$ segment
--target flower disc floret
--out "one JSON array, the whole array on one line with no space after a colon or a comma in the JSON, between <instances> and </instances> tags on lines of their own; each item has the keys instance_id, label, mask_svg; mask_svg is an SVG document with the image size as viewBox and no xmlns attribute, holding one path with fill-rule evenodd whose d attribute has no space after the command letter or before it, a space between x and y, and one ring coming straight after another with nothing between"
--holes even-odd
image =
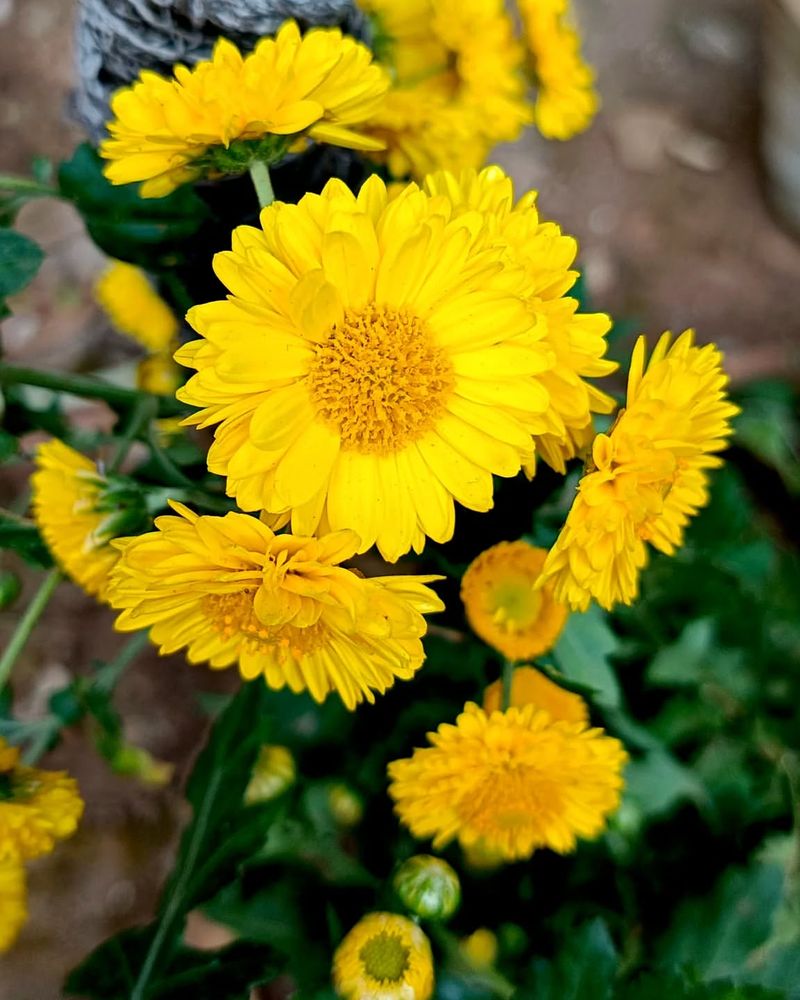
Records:
<instances>
[{"instance_id":1,"label":"flower disc floret","mask_svg":"<svg viewBox=\"0 0 800 1000\"><path fill-rule=\"evenodd\" d=\"M407 918L395 914L376 912L366 916L353 927L336 950L333 962L333 981L337 994L344 1000L428 1000L433 991L434 983L432 952L427 937L417 925Z\"/></svg>"}]
</instances>

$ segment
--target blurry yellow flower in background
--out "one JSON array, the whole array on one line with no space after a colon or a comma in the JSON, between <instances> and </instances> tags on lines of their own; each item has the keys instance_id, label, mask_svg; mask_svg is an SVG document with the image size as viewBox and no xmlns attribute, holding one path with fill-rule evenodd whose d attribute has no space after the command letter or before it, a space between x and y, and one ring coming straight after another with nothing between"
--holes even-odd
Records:
<instances>
[{"instance_id":1,"label":"blurry yellow flower in background","mask_svg":"<svg viewBox=\"0 0 800 1000\"><path fill-rule=\"evenodd\" d=\"M592 463L578 485L578 492L564 526L547 559L539 585L551 586L556 597L575 609L585 610L592 598L609 610L619 602L631 604L638 594L640 572L648 560L647 543L670 555L682 544L684 530L691 516L708 503L708 470L723 464L714 453L724 449L732 432L730 421L739 409L727 399L727 376L722 368L722 356L715 345L694 346L694 332L687 329L671 346L672 334L662 335L645 370L645 338L638 338L629 372L627 405L608 435L598 435L593 446Z\"/></svg>"},{"instance_id":2,"label":"blurry yellow flower in background","mask_svg":"<svg viewBox=\"0 0 800 1000\"><path fill-rule=\"evenodd\" d=\"M529 48L532 56L533 72L538 89L535 110L535 123L541 134L547 138L565 140L574 136L588 128L599 108L599 98L594 85L595 73L581 56L581 41L578 32L569 23L568 0L517 0Z\"/></svg>"},{"instance_id":3,"label":"blurry yellow flower in background","mask_svg":"<svg viewBox=\"0 0 800 1000\"><path fill-rule=\"evenodd\" d=\"M333 28L314 28L302 36L296 23L290 19L280 29L275 37L262 39L252 53L243 57L233 42L220 38L211 58L191 68L176 65L173 80L143 70L138 81L114 95L110 105L114 117L107 127L111 137L101 144L99 153L109 161L103 172L114 185L142 181L142 197L162 197L183 184L208 174L244 171L254 158L273 162L287 151L292 137L304 134L315 140L358 149L381 149L381 144L362 135L357 128L381 105L389 83L388 73L374 62L367 47Z\"/></svg>"},{"instance_id":4,"label":"blurry yellow flower in background","mask_svg":"<svg viewBox=\"0 0 800 1000\"><path fill-rule=\"evenodd\" d=\"M433 992L434 980L432 952L427 937L417 925L405 917L389 913L376 912L366 916L353 927L337 948L333 962L333 979L335 990L342 1000L427 1000Z\"/></svg>"},{"instance_id":5,"label":"blurry yellow flower in background","mask_svg":"<svg viewBox=\"0 0 800 1000\"><path fill-rule=\"evenodd\" d=\"M496 935L487 928L479 928L467 937L461 940L459 947L462 953L472 965L478 968L490 968L496 961L499 949Z\"/></svg>"},{"instance_id":6,"label":"blurry yellow flower in background","mask_svg":"<svg viewBox=\"0 0 800 1000\"><path fill-rule=\"evenodd\" d=\"M464 849L476 845L508 862L524 859L543 846L563 854L574 850L577 838L594 838L603 831L608 815L617 808L623 783L621 771L627 756L620 742L582 723L559 721L532 705L489 714L471 702L453 725L444 724L428 736L431 747L415 750L412 757L389 764L390 790L398 816L416 838L432 838L436 850L457 838Z\"/></svg>"},{"instance_id":7,"label":"blurry yellow flower in background","mask_svg":"<svg viewBox=\"0 0 800 1000\"><path fill-rule=\"evenodd\" d=\"M144 271L130 264L120 261L112 261L96 282L94 292L97 301L118 331L134 340L150 354L172 353L176 349L179 324L175 314L154 288Z\"/></svg>"},{"instance_id":8,"label":"blurry yellow flower in background","mask_svg":"<svg viewBox=\"0 0 800 1000\"><path fill-rule=\"evenodd\" d=\"M330 180L321 195L306 194L297 205L275 203L261 213L262 230L242 226L233 233L233 251L215 256L215 271L232 293L228 300L194 307L187 318L203 337L182 347L175 358L198 371L178 393L180 400L203 409L186 421L202 426L220 423L207 459L210 471L228 477L227 490L242 508L291 518L293 532L306 535L348 528L358 532L361 552L374 545L392 562L412 548L421 552L427 536L444 543L454 535L454 500L473 510L486 511L493 505L493 475L512 477L533 457L532 435L549 429L551 400L540 376L553 362L552 350L543 342L547 329L528 309L526 272L487 240L477 213L456 212L446 196L431 197L412 184L389 202L385 184L373 175L356 196L340 181Z\"/></svg>"},{"instance_id":9,"label":"blurry yellow flower in background","mask_svg":"<svg viewBox=\"0 0 800 1000\"><path fill-rule=\"evenodd\" d=\"M555 644L565 624L568 614L567 608L555 600L547 589L537 589L536 585L547 556L547 550L531 546L523 540L512 542L502 542L482 552L469 566L462 579L461 596L471 628L486 642L512 661L535 658L547 651Z\"/></svg>"},{"instance_id":10,"label":"blurry yellow flower in background","mask_svg":"<svg viewBox=\"0 0 800 1000\"><path fill-rule=\"evenodd\" d=\"M253 805L272 800L280 795L294 783L296 776L296 765L293 755L287 747L279 745L265 745L260 748L244 797L245 805Z\"/></svg>"},{"instance_id":11,"label":"blurry yellow flower in background","mask_svg":"<svg viewBox=\"0 0 800 1000\"><path fill-rule=\"evenodd\" d=\"M545 711L555 720L588 724L589 720L588 704L579 695L561 688L540 671L528 666L519 666L513 672L510 703L512 707L520 708L530 704ZM483 708L487 714L501 710L502 692L502 681L498 680L487 687L484 693Z\"/></svg>"},{"instance_id":12,"label":"blurry yellow flower in background","mask_svg":"<svg viewBox=\"0 0 800 1000\"><path fill-rule=\"evenodd\" d=\"M20 863L12 861L1 861L0 866L0 953L6 952L14 943L27 918L26 886L25 871ZM2 809L2 799L0 799L0 809Z\"/></svg>"},{"instance_id":13,"label":"blurry yellow flower in background","mask_svg":"<svg viewBox=\"0 0 800 1000\"><path fill-rule=\"evenodd\" d=\"M83 804L76 782L65 773L40 770L19 764L19 750L10 746L0 736L0 863L9 861L18 863L51 852L57 840L65 839L74 833L83 812Z\"/></svg>"},{"instance_id":14,"label":"blurry yellow flower in background","mask_svg":"<svg viewBox=\"0 0 800 1000\"><path fill-rule=\"evenodd\" d=\"M231 512L222 517L196 515L181 504L171 504L179 516L157 517L156 531L116 542L122 553L109 590L109 603L123 611L115 625L120 631L147 629L163 655L186 647L189 663L208 662L213 669L237 664L246 681L262 675L269 687L308 691L319 702L335 689L350 710L363 700L374 701L374 691L383 692L397 679L410 679L425 659L421 639L427 629L422 613L444 610L441 602L425 584L438 577L396 576L366 579L338 564L354 556L359 541L352 531L337 532L318 539L275 534L254 516Z\"/></svg>"}]
</instances>

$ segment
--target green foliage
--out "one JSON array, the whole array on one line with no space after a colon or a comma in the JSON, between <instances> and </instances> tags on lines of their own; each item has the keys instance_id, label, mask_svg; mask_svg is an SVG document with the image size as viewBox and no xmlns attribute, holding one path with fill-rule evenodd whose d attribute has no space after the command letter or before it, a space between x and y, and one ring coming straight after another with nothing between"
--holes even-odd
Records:
<instances>
[{"instance_id":1,"label":"green foliage","mask_svg":"<svg viewBox=\"0 0 800 1000\"><path fill-rule=\"evenodd\" d=\"M34 241L20 233L7 228L0 228L0 319L10 314L5 300L10 296L22 290L36 275L44 258L44 253Z\"/></svg>"},{"instance_id":2,"label":"green foliage","mask_svg":"<svg viewBox=\"0 0 800 1000\"><path fill-rule=\"evenodd\" d=\"M616 708L620 705L621 693L611 659L618 649L618 641L609 624L608 615L595 604L585 612L570 615L563 632L552 654L556 664L567 679L584 687L598 704L605 708Z\"/></svg>"},{"instance_id":3,"label":"green foliage","mask_svg":"<svg viewBox=\"0 0 800 1000\"><path fill-rule=\"evenodd\" d=\"M613 985L618 965L618 955L605 924L600 918L566 934L567 942L565 946L553 960L534 960L527 989L539 1000L605 1000L612 996Z\"/></svg>"}]
</instances>

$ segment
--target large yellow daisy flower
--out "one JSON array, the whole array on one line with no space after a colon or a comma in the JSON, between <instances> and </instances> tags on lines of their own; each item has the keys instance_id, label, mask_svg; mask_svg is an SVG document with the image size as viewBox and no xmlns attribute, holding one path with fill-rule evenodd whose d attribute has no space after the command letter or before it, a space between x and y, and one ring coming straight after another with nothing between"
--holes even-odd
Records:
<instances>
[{"instance_id":1,"label":"large yellow daisy flower","mask_svg":"<svg viewBox=\"0 0 800 1000\"><path fill-rule=\"evenodd\" d=\"M513 671L511 689L510 706L521 708L529 704L545 711L555 720L588 724L589 720L588 706L582 697L575 693L562 688L540 671L530 666L521 665ZM498 680L487 687L484 693L483 708L487 714L501 710L502 698L502 681Z\"/></svg>"},{"instance_id":2,"label":"large yellow daisy flower","mask_svg":"<svg viewBox=\"0 0 800 1000\"><path fill-rule=\"evenodd\" d=\"M57 840L65 839L74 833L83 812L83 804L76 782L65 773L39 770L19 764L19 750L10 746L0 736L0 862L10 861L17 863L51 852Z\"/></svg>"},{"instance_id":3,"label":"large yellow daisy flower","mask_svg":"<svg viewBox=\"0 0 800 1000\"><path fill-rule=\"evenodd\" d=\"M114 95L110 105L114 117L108 126L111 137L100 145L100 154L110 161L103 172L115 184L142 181L142 197L162 197L182 184L224 167L234 172L246 169L249 158L276 160L288 149L290 138L304 134L315 140L365 150L381 149L381 143L363 136L356 128L379 108L389 84L388 73L374 62L368 48L334 28L314 28L302 37L296 22L287 20L275 37L261 40L252 54L243 57L232 42L220 38L210 59L190 68L176 65L173 80L143 70L138 81ZM226 157L214 152L221 148L229 151Z\"/></svg>"},{"instance_id":4,"label":"large yellow daisy flower","mask_svg":"<svg viewBox=\"0 0 800 1000\"><path fill-rule=\"evenodd\" d=\"M333 979L336 992L344 1000L427 1000L433 992L434 982L432 953L428 939L419 927L408 918L390 913L376 912L366 916L353 927L336 950L333 963Z\"/></svg>"},{"instance_id":5,"label":"large yellow daisy flower","mask_svg":"<svg viewBox=\"0 0 800 1000\"><path fill-rule=\"evenodd\" d=\"M359 540L352 531L337 532L318 539L274 533L254 516L231 512L222 517L196 515L179 503L172 503L177 515L156 518L156 531L116 542L122 553L109 589L109 603L122 611L115 626L121 631L147 629L163 655L185 648L190 663L208 661L213 669L238 664L242 676L249 681L262 674L270 687L306 690L319 702L335 689L350 709L363 700L374 701L374 691L383 692L398 678L410 679L425 659L421 639L427 629L422 613L444 610L441 602L425 584L439 577L399 576L366 579L338 564L354 556Z\"/></svg>"},{"instance_id":6,"label":"large yellow daisy flower","mask_svg":"<svg viewBox=\"0 0 800 1000\"><path fill-rule=\"evenodd\" d=\"M0 866L0 953L6 952L15 942L20 930L27 918L26 884L24 867L19 863L14 861L1 861ZM0 802L0 811L3 803Z\"/></svg>"},{"instance_id":7,"label":"large yellow daisy flower","mask_svg":"<svg viewBox=\"0 0 800 1000\"><path fill-rule=\"evenodd\" d=\"M578 492L564 526L547 559L539 584L551 587L557 599L584 611L592 598L609 610L618 602L631 604L638 594L639 572L648 560L646 541L669 555L682 543L684 530L691 516L708 502L707 470L722 464L715 453L725 448L732 430L730 420L739 410L727 399L727 377L722 368L722 357L715 345L693 346L694 332L688 329L670 346L672 334L662 335L645 370L645 338L639 338L633 353L629 375L627 405L608 435L599 435L594 441L591 464L578 486Z\"/></svg>"},{"instance_id":8,"label":"large yellow daisy flower","mask_svg":"<svg viewBox=\"0 0 800 1000\"><path fill-rule=\"evenodd\" d=\"M176 360L199 371L177 394L186 403L204 408L189 420L202 426L221 423L208 456L209 470L228 477L227 489L242 508L291 517L294 532L305 535L348 528L358 532L361 552L376 543L386 559L395 560L412 547L421 552L426 535L442 543L453 536L455 500L473 510L486 511L493 505L493 475L514 476L533 455L532 435L549 428L551 401L540 375L554 362L544 327L528 309L526 272L487 242L483 219L477 212L455 211L447 196L431 197L412 184L390 202L383 181L372 176L355 197L341 181L329 181L321 195L305 195L298 205L272 204L261 213L262 230L242 226L234 232L232 252L216 255L214 269L232 293L228 300L194 307L187 318L203 338L181 347Z\"/></svg>"},{"instance_id":9,"label":"large yellow daisy flower","mask_svg":"<svg viewBox=\"0 0 800 1000\"><path fill-rule=\"evenodd\" d=\"M562 854L574 850L577 838L594 838L603 831L608 815L618 806L622 785L621 768L628 758L620 742L582 723L557 720L533 705L488 714L472 702L467 704L454 725L444 724L427 736L432 746L415 750L412 757L389 764L390 794L396 801L396 813L416 838L432 838L437 849L457 838L464 849L479 844L482 849L508 862L528 858L536 848L547 847Z\"/></svg>"}]
</instances>

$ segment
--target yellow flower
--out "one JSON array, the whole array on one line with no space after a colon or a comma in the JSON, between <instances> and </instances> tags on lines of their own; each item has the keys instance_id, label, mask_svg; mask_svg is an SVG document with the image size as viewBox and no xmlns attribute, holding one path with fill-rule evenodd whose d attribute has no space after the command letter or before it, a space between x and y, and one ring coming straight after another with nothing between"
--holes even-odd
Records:
<instances>
[{"instance_id":1,"label":"yellow flower","mask_svg":"<svg viewBox=\"0 0 800 1000\"><path fill-rule=\"evenodd\" d=\"M21 928L27 919L26 884L24 869L20 863L12 861L2 861L0 865L0 954L8 951L14 944ZM4 807L0 800L0 811Z\"/></svg>"},{"instance_id":2,"label":"yellow flower","mask_svg":"<svg viewBox=\"0 0 800 1000\"><path fill-rule=\"evenodd\" d=\"M270 687L309 691L318 702L335 689L349 709L391 686L396 678L411 678L425 658L420 638L427 629L422 613L443 610L443 604L425 584L438 577L399 576L365 579L338 564L353 557L359 541L353 532L337 532L318 539L275 534L254 516L231 512L222 517L197 515L178 503L171 503L178 515L156 518L156 531L116 542L122 553L109 590L109 604L123 611L115 626L122 631L150 628L151 638L165 655L186 647L190 663L208 661L213 669L237 664L246 681L262 675Z\"/></svg>"},{"instance_id":3,"label":"yellow flower","mask_svg":"<svg viewBox=\"0 0 800 1000\"><path fill-rule=\"evenodd\" d=\"M472 965L478 968L490 968L496 961L498 954L498 943L496 935L490 930L486 928L479 928L460 942L460 950Z\"/></svg>"},{"instance_id":4,"label":"yellow flower","mask_svg":"<svg viewBox=\"0 0 800 1000\"><path fill-rule=\"evenodd\" d=\"M176 365L170 355L158 353L141 360L137 367L136 379L137 387L143 391L159 395L173 395L181 383L181 371Z\"/></svg>"},{"instance_id":5,"label":"yellow flower","mask_svg":"<svg viewBox=\"0 0 800 1000\"><path fill-rule=\"evenodd\" d=\"M578 695L560 687L539 671L529 666L519 666L514 670L511 689L511 706L520 708L530 704L547 712L553 720L589 724L589 714L586 702ZM484 693L483 708L487 714L500 710L502 698L502 681L498 680L486 688Z\"/></svg>"},{"instance_id":6,"label":"yellow flower","mask_svg":"<svg viewBox=\"0 0 800 1000\"><path fill-rule=\"evenodd\" d=\"M205 174L244 171L253 159L277 160L287 151L293 137L303 134L315 140L358 149L376 150L382 147L352 127L364 122L381 104L389 83L387 72L374 62L367 47L333 28L314 28L302 37L295 21L286 21L275 37L262 39L251 54L243 57L232 42L220 38L210 59L190 68L176 65L173 80L143 70L137 83L116 93L110 104L114 118L108 126L111 137L100 145L101 155L110 161L104 175L114 184L142 181L142 197L160 197Z\"/></svg>"},{"instance_id":7,"label":"yellow flower","mask_svg":"<svg viewBox=\"0 0 800 1000\"><path fill-rule=\"evenodd\" d=\"M83 811L83 804L76 782L65 773L39 770L19 764L19 750L11 747L0 736L0 862L12 861L17 863L51 852L57 840L65 839L74 833Z\"/></svg>"},{"instance_id":8,"label":"yellow flower","mask_svg":"<svg viewBox=\"0 0 800 1000\"><path fill-rule=\"evenodd\" d=\"M393 85L384 103L371 118L367 130L386 144L388 169L396 178L411 175L420 178L434 169L481 166L495 143L517 139L522 128L532 121L532 109L526 98L522 50L502 0L359 0L359 5L373 18L378 52L393 68Z\"/></svg>"},{"instance_id":9,"label":"yellow flower","mask_svg":"<svg viewBox=\"0 0 800 1000\"><path fill-rule=\"evenodd\" d=\"M110 570L117 562L118 552L109 545L109 511L101 509L107 481L98 471L94 463L59 440L53 439L38 446L35 458L36 470L31 477L33 513L40 531L52 554L65 573L88 593L104 601Z\"/></svg>"},{"instance_id":10,"label":"yellow flower","mask_svg":"<svg viewBox=\"0 0 800 1000\"><path fill-rule=\"evenodd\" d=\"M564 526L546 561L539 585L551 586L555 597L575 609L585 610L592 597L608 610L619 602L631 604L638 594L639 573L648 560L647 542L670 555L681 545L688 520L709 500L707 470L722 465L715 453L725 448L732 429L729 421L739 411L726 397L728 379L721 366L723 358L715 345L693 346L694 332L688 329L670 346L672 334L661 336L645 372L645 338L639 338L631 360L627 404L608 435L598 435L594 442L592 456Z\"/></svg>"},{"instance_id":11,"label":"yellow flower","mask_svg":"<svg viewBox=\"0 0 800 1000\"><path fill-rule=\"evenodd\" d=\"M529 857L536 848L548 847L562 854L574 850L577 837L594 838L603 831L607 817L618 805L623 781L620 773L627 756L619 741L581 723L556 720L533 705L488 714L473 703L468 703L454 725L444 724L427 736L432 746L415 750L412 757L389 764L390 794L395 800L398 815L416 838L432 838L436 850L457 838L464 849L480 843L481 849L511 862Z\"/></svg>"},{"instance_id":12,"label":"yellow flower","mask_svg":"<svg viewBox=\"0 0 800 1000\"><path fill-rule=\"evenodd\" d=\"M568 22L568 0L517 0L533 62L533 69L538 88L535 110L535 123L541 134L547 138L565 140L585 130L591 123L599 107L599 98L594 86L594 71L582 60L580 36Z\"/></svg>"},{"instance_id":13,"label":"yellow flower","mask_svg":"<svg viewBox=\"0 0 800 1000\"><path fill-rule=\"evenodd\" d=\"M177 319L167 303L160 297L144 272L135 266L119 261L113 261L96 282L94 292L96 300L106 313L117 330L131 338L151 353L171 353L176 349L179 326Z\"/></svg>"},{"instance_id":14,"label":"yellow flower","mask_svg":"<svg viewBox=\"0 0 800 1000\"><path fill-rule=\"evenodd\" d=\"M263 745L260 750L244 795L245 804L250 805L266 802L278 797L292 785L296 778L296 767L293 755L287 747L278 745Z\"/></svg>"},{"instance_id":15,"label":"yellow flower","mask_svg":"<svg viewBox=\"0 0 800 1000\"><path fill-rule=\"evenodd\" d=\"M481 171L465 170L458 175L442 172L426 178L425 188L431 196L441 196L452 202L457 212L482 214L490 236L490 243L508 264L522 268L526 277L525 300L532 317L545 333L542 344L550 353L551 364L539 377L550 403L544 416L546 426L534 435L537 454L562 475L566 470L566 463L590 443L593 434L592 413L609 413L615 405L612 399L585 380L610 375L618 366L604 357L607 346L605 337L612 323L606 314L579 314L577 300L565 296L579 275L572 267L578 250L576 240L564 234L556 223L541 221L536 205L536 192L529 192L514 205L513 183L500 167L492 166ZM535 465L526 462L526 472L532 475Z\"/></svg>"},{"instance_id":16,"label":"yellow flower","mask_svg":"<svg viewBox=\"0 0 800 1000\"><path fill-rule=\"evenodd\" d=\"M417 925L407 918L389 913L376 912L368 915L352 928L336 950L333 962L333 980L336 993L344 1000L428 1000L433 991L434 981L432 953L427 937Z\"/></svg>"},{"instance_id":17,"label":"yellow flower","mask_svg":"<svg viewBox=\"0 0 800 1000\"><path fill-rule=\"evenodd\" d=\"M553 362L550 350L541 343L546 331L526 307L526 273L487 243L481 220L474 212L455 212L448 197L431 197L412 184L390 202L383 182L373 175L355 197L341 181L329 181L321 195L305 195L298 205L274 203L261 213L262 230L242 226L234 232L232 252L216 255L215 271L232 293L228 300L194 307L187 318L203 338L181 347L176 360L199 371L177 394L181 400L204 409L186 421L203 426L220 423L207 459L210 471L228 477L227 490L242 508L291 518L293 532L306 535L348 528L358 532L361 552L374 544L392 562L413 547L421 552L427 535L442 543L454 535L454 500L471 509L486 512L493 504L493 475L513 477L533 455L532 434L548 429L550 399L538 376Z\"/></svg>"},{"instance_id":18,"label":"yellow flower","mask_svg":"<svg viewBox=\"0 0 800 1000\"><path fill-rule=\"evenodd\" d=\"M462 580L461 597L464 603L468 622L477 635L512 661L538 657L555 644L565 624L568 612L564 605L554 600L549 590L535 588L547 555L547 550L533 547L523 540L513 542L502 542L481 553L469 566Z\"/></svg>"}]
</instances>

